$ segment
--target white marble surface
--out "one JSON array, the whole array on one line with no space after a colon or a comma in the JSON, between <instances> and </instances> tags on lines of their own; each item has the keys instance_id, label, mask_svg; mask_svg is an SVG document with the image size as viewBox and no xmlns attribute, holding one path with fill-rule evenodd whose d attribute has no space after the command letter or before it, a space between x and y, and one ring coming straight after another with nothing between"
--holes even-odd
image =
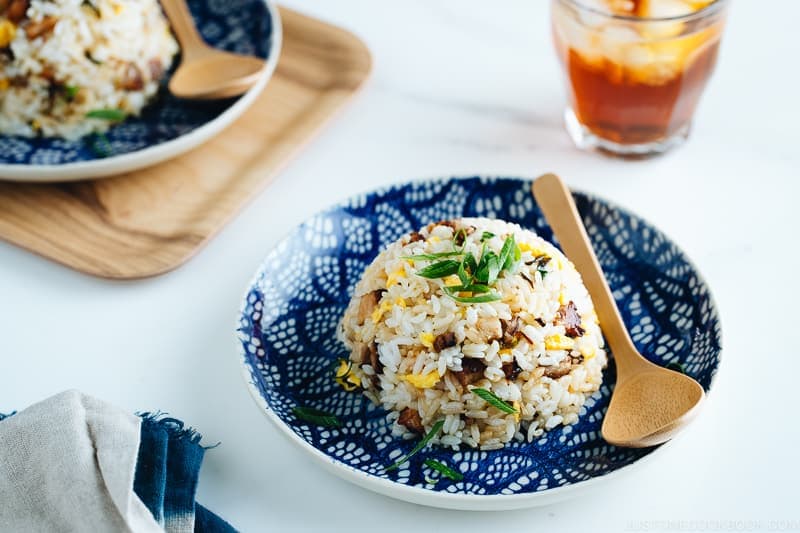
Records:
<instances>
[{"instance_id":1,"label":"white marble surface","mask_svg":"<svg viewBox=\"0 0 800 533\"><path fill-rule=\"evenodd\" d=\"M366 41L375 55L374 76L360 97L254 202L190 263L173 273L152 280L124 283L97 280L71 271L5 244L0 246L0 410L20 408L66 388L78 388L132 410L162 409L192 424L220 446L206 454L199 499L245 531L437 530L442 531L488 531L501 524L507 531L658 530L764 530L784 524L800 530L800 513L796 505L798 466L797 377L800 372L800 350L796 339L799 259L797 246L800 146L798 139L797 70L788 59L799 52L794 24L800 17L800 1L770 0L770 10L751 0L735 2L719 66L701 107L690 143L662 159L636 163L621 162L575 151L561 127L563 89L551 46L546 1L436 1L288 0L284 3L351 29ZM318 469L274 429L255 407L242 382L233 340L234 319L243 290L267 249L308 215L343 197L383 184L420 177L484 173L530 176L556 170L575 187L596 192L647 217L680 244L709 280L722 313L725 351L721 371L704 412L690 430L654 461L613 484L570 503L504 514L451 512L414 506L366 492Z\"/></svg>"}]
</instances>

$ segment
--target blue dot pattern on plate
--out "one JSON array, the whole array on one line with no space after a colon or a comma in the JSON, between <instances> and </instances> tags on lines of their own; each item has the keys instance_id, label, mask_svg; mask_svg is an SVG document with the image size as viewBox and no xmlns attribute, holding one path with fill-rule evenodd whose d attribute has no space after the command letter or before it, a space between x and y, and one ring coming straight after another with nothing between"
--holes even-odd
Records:
<instances>
[{"instance_id":1,"label":"blue dot pattern on plate","mask_svg":"<svg viewBox=\"0 0 800 533\"><path fill-rule=\"evenodd\" d=\"M235 103L236 99L204 102L192 102L175 98L166 90L167 76L156 99L144 109L141 117L131 117L121 124L111 128L106 134L111 155L120 155L159 145L184 135L215 119ZM271 49L272 21L264 0L188 0L188 4L201 34L210 45L224 50L267 58ZM43 165L56 165L95 160L102 157L94 144L98 142L97 137L90 135L82 139L71 141L55 138L29 138L0 135L0 164ZM180 57L176 56L172 71Z\"/></svg>"},{"instance_id":2,"label":"blue dot pattern on plate","mask_svg":"<svg viewBox=\"0 0 800 533\"><path fill-rule=\"evenodd\" d=\"M428 448L398 470L387 473L383 470L416 444L393 437L383 409L375 406L360 393L345 393L332 379L332 362L348 355L334 333L361 272L384 247L404 233L436 220L462 216L496 217L521 224L552 241L553 237L530 193L530 181L506 178L467 178L412 183L358 196L303 223L268 255L243 302L238 331L244 360L255 388L278 417L301 438L331 458L363 472L421 488L463 494L513 494L543 491L597 477L631 464L655 449L620 449L604 442L599 431L614 383L613 358L600 391L588 400L577 425L555 428L533 443L514 443L501 450L487 452L464 448L457 452ZM638 218L599 199L578 193L575 200L637 348L657 364L678 363L708 391L719 362L721 346L719 321L707 287L680 250L660 232ZM325 429L296 420L291 411L296 404L334 412L345 423L342 429ZM465 475L460 483L443 479L434 485L425 480L435 474L421 463L429 456L447 463Z\"/></svg>"}]
</instances>

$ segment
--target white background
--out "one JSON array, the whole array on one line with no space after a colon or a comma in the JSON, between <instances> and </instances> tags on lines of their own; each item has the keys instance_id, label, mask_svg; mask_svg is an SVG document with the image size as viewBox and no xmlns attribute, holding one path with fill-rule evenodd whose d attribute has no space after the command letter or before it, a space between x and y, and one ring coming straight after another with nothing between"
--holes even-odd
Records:
<instances>
[{"instance_id":1,"label":"white background","mask_svg":"<svg viewBox=\"0 0 800 533\"><path fill-rule=\"evenodd\" d=\"M562 129L563 88L550 42L547 1L484 2L475 0L429 1L290 0L284 3L355 31L374 52L374 74L361 96L195 259L175 272L147 281L111 282L86 277L8 245L0 246L0 411L18 409L67 388L77 388L131 410L165 410L201 430L208 443L223 442L206 456L198 499L244 531L343 530L533 531L638 530L751 527L766 530L786 519L800 530L796 483L800 471L797 388L800 369L797 212L800 157L797 56L800 3L795 0L735 1L717 72L702 102L690 142L670 155L647 162L621 162L575 150ZM452 512L410 505L362 490L321 470L277 432L255 406L241 379L233 332L240 297L263 256L290 229L311 214L354 193L398 181L424 177L485 173L533 177L546 171L557 171L573 186L599 194L648 218L680 244L708 279L723 316L724 352L722 367L704 411L694 425L656 459L620 479L566 504L504 514Z\"/></svg>"}]
</instances>

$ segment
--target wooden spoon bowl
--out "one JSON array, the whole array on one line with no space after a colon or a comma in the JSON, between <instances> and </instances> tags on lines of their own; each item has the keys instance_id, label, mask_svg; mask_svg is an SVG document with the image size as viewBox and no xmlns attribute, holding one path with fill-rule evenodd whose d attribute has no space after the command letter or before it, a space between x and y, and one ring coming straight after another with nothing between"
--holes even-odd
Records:
<instances>
[{"instance_id":1,"label":"wooden spoon bowl","mask_svg":"<svg viewBox=\"0 0 800 533\"><path fill-rule=\"evenodd\" d=\"M260 58L221 51L207 45L197 31L191 14L184 0L162 0L161 4L181 45L182 60L180 65L170 80L169 87L171 93L179 98L205 100L228 98L243 94L257 82L266 67L266 62Z\"/></svg>"},{"instance_id":2,"label":"wooden spoon bowl","mask_svg":"<svg viewBox=\"0 0 800 533\"><path fill-rule=\"evenodd\" d=\"M605 440L617 446L634 447L654 446L670 439L695 417L704 397L704 391L696 381L682 374L653 365L653 369L634 373L622 381L618 381L602 426L602 433Z\"/></svg>"},{"instance_id":3,"label":"wooden spoon bowl","mask_svg":"<svg viewBox=\"0 0 800 533\"><path fill-rule=\"evenodd\" d=\"M643 357L634 346L592 247L570 192L557 176L550 174L538 178L533 185L533 193L563 250L576 267L593 301L603 333L611 349L617 368L617 383L602 426L604 440L614 445L630 447L645 447L660 444L670 439L693 419L704 398L703 387L689 376L655 365Z\"/></svg>"},{"instance_id":4,"label":"wooden spoon bowl","mask_svg":"<svg viewBox=\"0 0 800 533\"><path fill-rule=\"evenodd\" d=\"M183 98L198 99L214 99L227 98L240 95L245 92L257 82L264 69L264 61L259 58L239 55L217 51L193 57L191 61L184 61L181 66L172 77L169 84L170 91L175 95Z\"/></svg>"}]
</instances>

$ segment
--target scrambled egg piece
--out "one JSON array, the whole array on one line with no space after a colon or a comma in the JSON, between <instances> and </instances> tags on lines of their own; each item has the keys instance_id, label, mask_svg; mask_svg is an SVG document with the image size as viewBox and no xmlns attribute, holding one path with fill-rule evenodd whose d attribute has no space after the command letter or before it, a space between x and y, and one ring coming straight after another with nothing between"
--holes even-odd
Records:
<instances>
[{"instance_id":1,"label":"scrambled egg piece","mask_svg":"<svg viewBox=\"0 0 800 533\"><path fill-rule=\"evenodd\" d=\"M419 335L420 343L424 346L431 349L433 348L433 342L435 337L432 333L424 332Z\"/></svg>"},{"instance_id":2,"label":"scrambled egg piece","mask_svg":"<svg viewBox=\"0 0 800 533\"><path fill-rule=\"evenodd\" d=\"M378 323L381 319L384 314L392 308L393 303L387 300L385 300L377 307L372 311L371 319L374 323Z\"/></svg>"},{"instance_id":3,"label":"scrambled egg piece","mask_svg":"<svg viewBox=\"0 0 800 533\"><path fill-rule=\"evenodd\" d=\"M444 279L445 285L445 286L449 287L456 286L462 285L461 284L460 278L456 275L451 275Z\"/></svg>"},{"instance_id":4,"label":"scrambled egg piece","mask_svg":"<svg viewBox=\"0 0 800 533\"><path fill-rule=\"evenodd\" d=\"M335 381L346 391L350 392L361 386L361 381L359 377L351 373L352 367L352 363L344 359L340 359L340 363L335 374Z\"/></svg>"},{"instance_id":5,"label":"scrambled egg piece","mask_svg":"<svg viewBox=\"0 0 800 533\"><path fill-rule=\"evenodd\" d=\"M397 297L393 302L387 300L383 301L380 305L374 309L370 318L374 323L378 323L386 312L390 311L393 307L397 306L403 308L405 308L407 305L403 298Z\"/></svg>"},{"instance_id":6,"label":"scrambled egg piece","mask_svg":"<svg viewBox=\"0 0 800 533\"><path fill-rule=\"evenodd\" d=\"M426 389L434 387L439 382L440 378L436 370L424 375L420 374L409 374L399 377L403 380L420 389Z\"/></svg>"},{"instance_id":7,"label":"scrambled egg piece","mask_svg":"<svg viewBox=\"0 0 800 533\"><path fill-rule=\"evenodd\" d=\"M405 278L406 274L403 267L399 267L398 269L388 275L386 285L387 288L397 284L400 278Z\"/></svg>"},{"instance_id":8,"label":"scrambled egg piece","mask_svg":"<svg viewBox=\"0 0 800 533\"><path fill-rule=\"evenodd\" d=\"M549 257L548 253L542 249L536 248L525 242L518 242L517 245L521 252L530 252L534 255L544 255Z\"/></svg>"},{"instance_id":9,"label":"scrambled egg piece","mask_svg":"<svg viewBox=\"0 0 800 533\"><path fill-rule=\"evenodd\" d=\"M570 350L574 348L575 342L574 340L570 338L563 335L553 335L546 338L545 341L545 346L546 350Z\"/></svg>"},{"instance_id":10,"label":"scrambled egg piece","mask_svg":"<svg viewBox=\"0 0 800 533\"><path fill-rule=\"evenodd\" d=\"M0 48L7 47L14 39L16 35L16 27L13 23L8 20L3 20L0 24Z\"/></svg>"}]
</instances>

